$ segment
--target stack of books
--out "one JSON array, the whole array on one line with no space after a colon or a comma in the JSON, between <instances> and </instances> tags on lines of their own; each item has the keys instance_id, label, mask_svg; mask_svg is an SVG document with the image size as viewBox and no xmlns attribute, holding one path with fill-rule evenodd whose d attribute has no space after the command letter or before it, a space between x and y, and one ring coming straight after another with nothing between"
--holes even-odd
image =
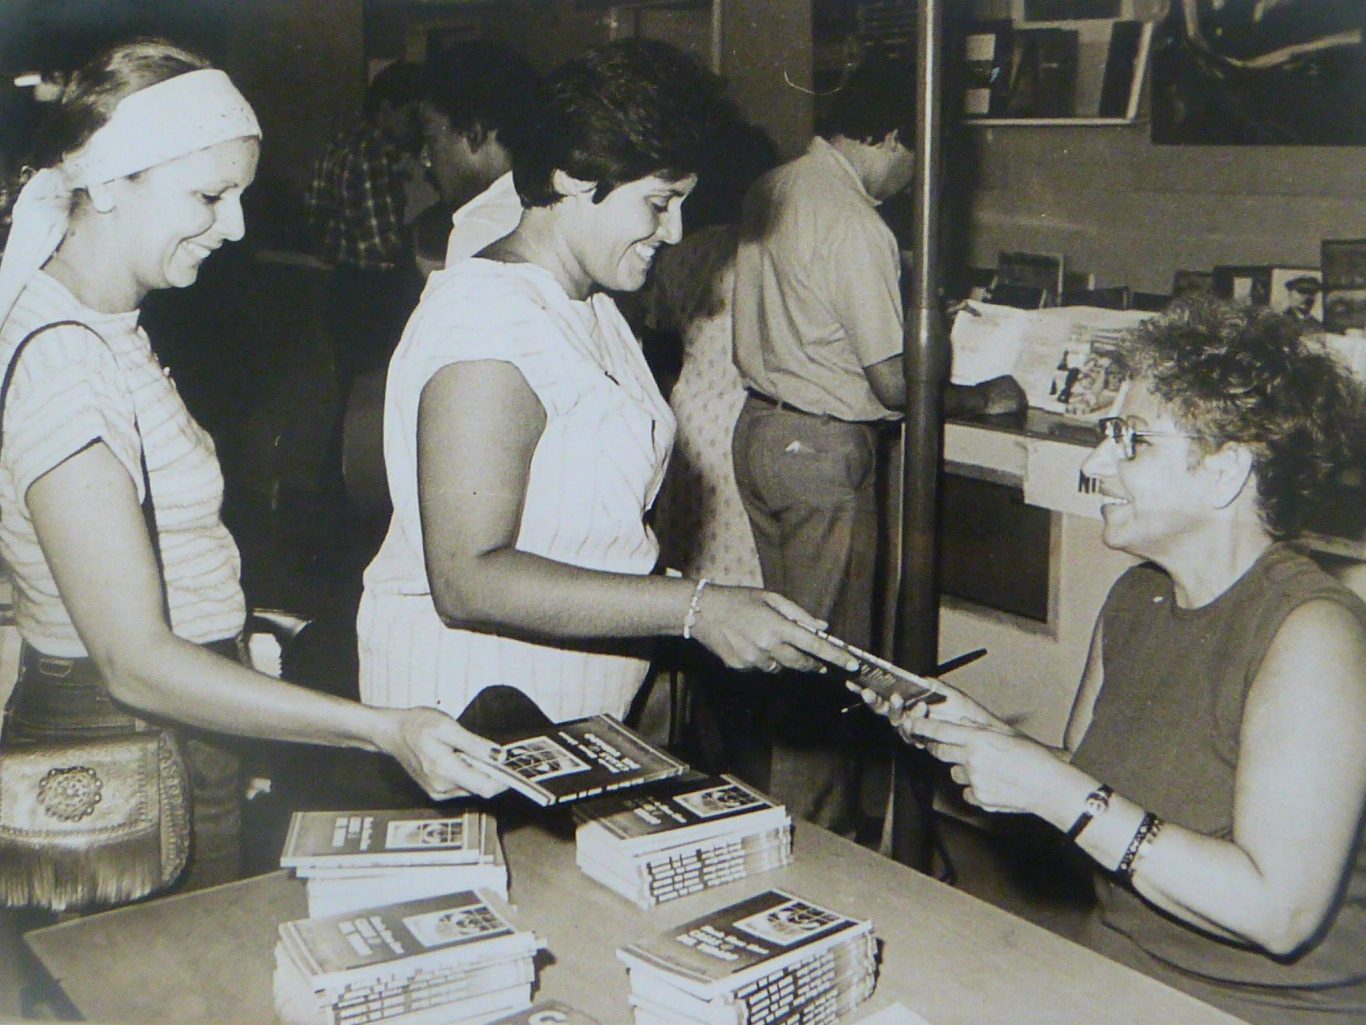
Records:
<instances>
[{"instance_id":1,"label":"stack of books","mask_svg":"<svg viewBox=\"0 0 1366 1025\"><path fill-rule=\"evenodd\" d=\"M282 867L292 869L305 883L310 916L321 916L464 890L485 889L508 897L508 872L494 817L472 809L449 815L433 809L305 811L293 814L280 861Z\"/></svg>"},{"instance_id":2,"label":"stack of books","mask_svg":"<svg viewBox=\"0 0 1366 1025\"><path fill-rule=\"evenodd\" d=\"M786 808L730 776L713 776L692 772L649 788L597 800L576 807L576 863L586 875L644 908L789 864L792 859L792 822Z\"/></svg>"},{"instance_id":3,"label":"stack of books","mask_svg":"<svg viewBox=\"0 0 1366 1025\"><path fill-rule=\"evenodd\" d=\"M281 1020L299 1025L444 1025L451 1022L484 1022L529 1006L536 974L533 957L542 944L532 933L514 927L493 895L475 891L460 892L324 917L282 923L276 948L275 999Z\"/></svg>"},{"instance_id":4,"label":"stack of books","mask_svg":"<svg viewBox=\"0 0 1366 1025\"><path fill-rule=\"evenodd\" d=\"M769 890L617 951L627 968L635 1025L825 1025L836 1021L872 993L876 979L877 946L870 921L854 919L780 890Z\"/></svg>"}]
</instances>

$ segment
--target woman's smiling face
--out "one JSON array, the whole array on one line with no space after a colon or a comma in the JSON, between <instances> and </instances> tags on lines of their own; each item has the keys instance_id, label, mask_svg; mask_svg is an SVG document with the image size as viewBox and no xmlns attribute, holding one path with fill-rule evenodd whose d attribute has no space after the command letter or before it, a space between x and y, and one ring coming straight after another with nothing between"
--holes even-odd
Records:
<instances>
[{"instance_id":1,"label":"woman's smiling face","mask_svg":"<svg viewBox=\"0 0 1366 1025\"><path fill-rule=\"evenodd\" d=\"M1083 473L1098 480L1102 496L1103 538L1107 546L1157 560L1169 545L1204 524L1209 506L1204 486L1207 478L1203 461L1184 427L1177 423L1166 404L1140 380L1130 385L1111 415L1121 417L1139 433L1134 440L1134 458L1127 460L1120 444L1107 438L1099 443L1083 463ZM1145 437L1145 431L1159 432Z\"/></svg>"},{"instance_id":2,"label":"woman's smiling face","mask_svg":"<svg viewBox=\"0 0 1366 1025\"><path fill-rule=\"evenodd\" d=\"M153 167L114 184L115 211L128 242L129 269L140 292L189 285L196 281L201 263L225 242L243 238L245 227L241 196L254 179L259 153L259 141L250 136L220 143Z\"/></svg>"},{"instance_id":3,"label":"woman's smiling face","mask_svg":"<svg viewBox=\"0 0 1366 1025\"><path fill-rule=\"evenodd\" d=\"M576 278L584 284L585 294L594 290L629 292L642 288L659 246L678 242L682 236L682 204L698 182L694 174L675 182L654 174L618 186L599 202L594 203L592 183L580 183L588 187L560 200L575 205L573 230L568 240L576 262Z\"/></svg>"}]
</instances>

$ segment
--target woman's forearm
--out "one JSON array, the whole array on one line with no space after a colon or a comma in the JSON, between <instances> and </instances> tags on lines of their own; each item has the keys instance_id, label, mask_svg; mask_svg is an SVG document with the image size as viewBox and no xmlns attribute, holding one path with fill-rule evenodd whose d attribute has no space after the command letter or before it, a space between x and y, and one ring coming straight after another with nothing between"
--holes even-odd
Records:
<instances>
[{"instance_id":1,"label":"woman's forearm","mask_svg":"<svg viewBox=\"0 0 1366 1025\"><path fill-rule=\"evenodd\" d=\"M565 639L679 635L695 588L695 581L584 569L507 547L476 557L459 569L440 574L447 583L432 590L437 613L448 626Z\"/></svg>"},{"instance_id":2,"label":"woman's forearm","mask_svg":"<svg viewBox=\"0 0 1366 1025\"><path fill-rule=\"evenodd\" d=\"M383 751L384 713L359 703L284 682L255 671L167 633L164 638L96 656L114 697L140 711L200 728L250 737Z\"/></svg>"}]
</instances>

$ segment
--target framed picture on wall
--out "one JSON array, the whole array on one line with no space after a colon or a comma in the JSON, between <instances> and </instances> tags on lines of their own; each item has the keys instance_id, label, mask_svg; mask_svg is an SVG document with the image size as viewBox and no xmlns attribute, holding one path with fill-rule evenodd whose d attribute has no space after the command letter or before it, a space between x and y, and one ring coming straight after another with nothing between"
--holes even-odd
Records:
<instances>
[{"instance_id":1,"label":"framed picture on wall","mask_svg":"<svg viewBox=\"0 0 1366 1025\"><path fill-rule=\"evenodd\" d=\"M1285 313L1299 320L1319 324L1323 321L1322 277L1318 268L1292 267L1272 267L1269 285L1270 290L1269 305L1275 311Z\"/></svg>"},{"instance_id":2,"label":"framed picture on wall","mask_svg":"<svg viewBox=\"0 0 1366 1025\"><path fill-rule=\"evenodd\" d=\"M1220 265L1213 269L1213 293L1222 298L1262 305L1269 305L1271 290L1271 270L1270 266L1248 265Z\"/></svg>"},{"instance_id":3,"label":"framed picture on wall","mask_svg":"<svg viewBox=\"0 0 1366 1025\"><path fill-rule=\"evenodd\" d=\"M1160 144L1366 145L1366 18L1359 0L1170 0L1168 16L1159 27L1153 49L1152 140Z\"/></svg>"},{"instance_id":4,"label":"framed picture on wall","mask_svg":"<svg viewBox=\"0 0 1366 1025\"><path fill-rule=\"evenodd\" d=\"M1322 303L1324 325L1329 332L1341 334L1354 333L1366 333L1366 239L1325 239L1321 241Z\"/></svg>"}]
</instances>

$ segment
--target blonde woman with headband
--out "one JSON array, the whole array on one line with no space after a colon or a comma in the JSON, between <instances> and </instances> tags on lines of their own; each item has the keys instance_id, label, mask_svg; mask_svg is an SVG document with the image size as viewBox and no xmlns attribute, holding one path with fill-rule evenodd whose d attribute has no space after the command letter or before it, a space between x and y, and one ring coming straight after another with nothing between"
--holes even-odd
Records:
<instances>
[{"instance_id":1,"label":"blonde woman with headband","mask_svg":"<svg viewBox=\"0 0 1366 1025\"><path fill-rule=\"evenodd\" d=\"M17 691L41 709L48 678L88 675L128 712L185 727L195 783L194 850L185 886L203 885L233 877L239 858L239 793L235 761L207 739L217 733L358 748L389 753L436 799L471 790L487 796L500 789L457 756L460 750L487 755L489 744L435 709L370 707L286 684L246 668L237 656L245 614L237 548L220 519L223 483L212 442L186 410L138 323L140 303L154 289L188 287L215 249L244 235L242 194L254 179L261 139L256 117L225 74L195 55L158 40L142 40L114 47L76 74L60 102L60 159L27 182L15 207L14 224L0 269L0 370L14 365L0 414L0 553L14 588L16 618L25 649ZM48 708L56 731L72 710Z\"/></svg>"}]
</instances>

